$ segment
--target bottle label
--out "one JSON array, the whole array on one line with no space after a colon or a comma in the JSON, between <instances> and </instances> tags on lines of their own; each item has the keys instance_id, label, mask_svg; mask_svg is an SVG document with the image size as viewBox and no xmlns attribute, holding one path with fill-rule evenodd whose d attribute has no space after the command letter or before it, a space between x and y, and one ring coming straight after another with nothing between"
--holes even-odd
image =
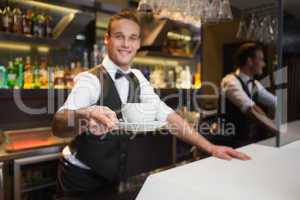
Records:
<instances>
[{"instance_id":1,"label":"bottle label","mask_svg":"<svg viewBox=\"0 0 300 200\"><path fill-rule=\"evenodd\" d=\"M41 37L43 36L43 28L40 24L40 26L38 26L37 33L38 31L38 36Z\"/></svg>"},{"instance_id":2,"label":"bottle label","mask_svg":"<svg viewBox=\"0 0 300 200\"><path fill-rule=\"evenodd\" d=\"M12 81L16 79L16 74L11 73L9 74L8 75L8 80Z\"/></svg>"},{"instance_id":3,"label":"bottle label","mask_svg":"<svg viewBox=\"0 0 300 200\"><path fill-rule=\"evenodd\" d=\"M30 29L29 26L25 25L24 28L24 33L30 33Z\"/></svg>"},{"instance_id":4,"label":"bottle label","mask_svg":"<svg viewBox=\"0 0 300 200\"><path fill-rule=\"evenodd\" d=\"M33 29L34 35L39 35L39 26L36 24L35 24Z\"/></svg>"},{"instance_id":5,"label":"bottle label","mask_svg":"<svg viewBox=\"0 0 300 200\"><path fill-rule=\"evenodd\" d=\"M9 27L9 20L10 22L9 17L10 16L3 16L3 25L6 29L7 28Z\"/></svg>"},{"instance_id":6,"label":"bottle label","mask_svg":"<svg viewBox=\"0 0 300 200\"><path fill-rule=\"evenodd\" d=\"M52 32L52 28L49 26L47 26L46 29L47 36L51 36Z\"/></svg>"},{"instance_id":7,"label":"bottle label","mask_svg":"<svg viewBox=\"0 0 300 200\"><path fill-rule=\"evenodd\" d=\"M0 72L0 87L1 89L4 85L4 73L2 72Z\"/></svg>"}]
</instances>

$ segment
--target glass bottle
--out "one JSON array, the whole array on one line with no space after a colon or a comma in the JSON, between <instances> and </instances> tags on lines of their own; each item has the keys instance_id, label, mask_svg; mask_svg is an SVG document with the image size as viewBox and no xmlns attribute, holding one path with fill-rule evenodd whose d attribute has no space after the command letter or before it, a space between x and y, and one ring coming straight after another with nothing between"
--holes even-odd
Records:
<instances>
[{"instance_id":1,"label":"glass bottle","mask_svg":"<svg viewBox=\"0 0 300 200\"><path fill-rule=\"evenodd\" d=\"M39 32L39 28L38 17L38 13L35 11L33 11L31 20L32 22L32 32L33 36L38 36Z\"/></svg>"},{"instance_id":2,"label":"glass bottle","mask_svg":"<svg viewBox=\"0 0 300 200\"><path fill-rule=\"evenodd\" d=\"M55 73L54 88L57 89L63 89L65 88L64 79L64 71L61 66L59 66L57 65L55 69Z\"/></svg>"},{"instance_id":3,"label":"glass bottle","mask_svg":"<svg viewBox=\"0 0 300 200\"><path fill-rule=\"evenodd\" d=\"M15 65L15 66L17 69L18 70L16 83L15 88L23 88L24 84L24 65L23 60L20 56L20 58L16 58Z\"/></svg>"},{"instance_id":4,"label":"glass bottle","mask_svg":"<svg viewBox=\"0 0 300 200\"><path fill-rule=\"evenodd\" d=\"M3 28L5 32L11 32L12 30L13 20L11 10L9 6L8 6L4 9L3 14L2 20L3 26Z\"/></svg>"},{"instance_id":5,"label":"glass bottle","mask_svg":"<svg viewBox=\"0 0 300 200\"><path fill-rule=\"evenodd\" d=\"M193 80L194 78L194 81L193 88L197 89L201 87L201 65L202 64L198 63L197 62L194 76Z\"/></svg>"},{"instance_id":6,"label":"glass bottle","mask_svg":"<svg viewBox=\"0 0 300 200\"><path fill-rule=\"evenodd\" d=\"M52 37L53 25L53 19L49 14L47 11L45 15L45 20L44 25L45 31L44 29L45 35L46 37L50 38Z\"/></svg>"},{"instance_id":7,"label":"glass bottle","mask_svg":"<svg viewBox=\"0 0 300 200\"><path fill-rule=\"evenodd\" d=\"M44 26L45 18L43 14L41 13L40 12L37 16L37 36L40 37L44 37L45 35L45 30Z\"/></svg>"},{"instance_id":8,"label":"glass bottle","mask_svg":"<svg viewBox=\"0 0 300 200\"><path fill-rule=\"evenodd\" d=\"M48 69L48 82L49 88L54 88L54 83L55 79L54 72L54 67L53 66L49 66Z\"/></svg>"},{"instance_id":9,"label":"glass bottle","mask_svg":"<svg viewBox=\"0 0 300 200\"><path fill-rule=\"evenodd\" d=\"M89 66L88 52L86 49L83 54L83 64L84 68L87 68L88 70Z\"/></svg>"},{"instance_id":10,"label":"glass bottle","mask_svg":"<svg viewBox=\"0 0 300 200\"><path fill-rule=\"evenodd\" d=\"M31 60L29 56L27 56L26 59L24 70L24 89L32 89L33 85L33 69L31 64Z\"/></svg>"},{"instance_id":11,"label":"glass bottle","mask_svg":"<svg viewBox=\"0 0 300 200\"><path fill-rule=\"evenodd\" d=\"M35 89L39 89L40 87L40 74L39 70L40 72L39 66L36 62L33 66L33 81L32 88Z\"/></svg>"},{"instance_id":12,"label":"glass bottle","mask_svg":"<svg viewBox=\"0 0 300 200\"><path fill-rule=\"evenodd\" d=\"M9 61L9 64L7 70L7 82L8 88L14 89L13 88L15 87L16 81L18 71L17 67L16 69L12 61Z\"/></svg>"},{"instance_id":13,"label":"glass bottle","mask_svg":"<svg viewBox=\"0 0 300 200\"><path fill-rule=\"evenodd\" d=\"M39 73L39 78L40 88L43 89L47 89L49 87L48 76L47 62L44 59L41 63Z\"/></svg>"},{"instance_id":14,"label":"glass bottle","mask_svg":"<svg viewBox=\"0 0 300 200\"><path fill-rule=\"evenodd\" d=\"M71 69L68 67L65 68L64 78L64 82L67 89L72 89L74 84L73 79L73 77Z\"/></svg>"},{"instance_id":15,"label":"glass bottle","mask_svg":"<svg viewBox=\"0 0 300 200\"><path fill-rule=\"evenodd\" d=\"M15 8L12 13L13 24L12 31L18 33L23 33L22 22L22 13L20 9L19 8Z\"/></svg>"},{"instance_id":16,"label":"glass bottle","mask_svg":"<svg viewBox=\"0 0 300 200\"><path fill-rule=\"evenodd\" d=\"M4 31L3 22L3 12L0 8L0 31Z\"/></svg>"},{"instance_id":17,"label":"glass bottle","mask_svg":"<svg viewBox=\"0 0 300 200\"><path fill-rule=\"evenodd\" d=\"M32 10L28 9L30 10L27 10L27 12L23 14L22 19L23 33L28 36L32 36L32 18L33 14Z\"/></svg>"},{"instance_id":18,"label":"glass bottle","mask_svg":"<svg viewBox=\"0 0 300 200\"><path fill-rule=\"evenodd\" d=\"M4 89L7 88L7 72L6 68L2 65L0 65L0 89Z\"/></svg>"}]
</instances>

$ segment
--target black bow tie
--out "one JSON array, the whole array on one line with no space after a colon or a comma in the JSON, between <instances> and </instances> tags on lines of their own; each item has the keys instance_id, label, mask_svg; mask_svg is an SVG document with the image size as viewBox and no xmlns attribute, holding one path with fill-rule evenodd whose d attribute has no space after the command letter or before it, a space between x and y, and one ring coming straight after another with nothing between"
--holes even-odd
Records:
<instances>
[{"instance_id":1,"label":"black bow tie","mask_svg":"<svg viewBox=\"0 0 300 200\"><path fill-rule=\"evenodd\" d=\"M255 79L250 79L247 81L247 85L251 83L254 85L255 83Z\"/></svg>"},{"instance_id":2,"label":"black bow tie","mask_svg":"<svg viewBox=\"0 0 300 200\"><path fill-rule=\"evenodd\" d=\"M132 72L128 73L123 73L122 71L118 70L117 71L115 75L115 79L118 79L124 76L127 80L132 79L134 75Z\"/></svg>"}]
</instances>

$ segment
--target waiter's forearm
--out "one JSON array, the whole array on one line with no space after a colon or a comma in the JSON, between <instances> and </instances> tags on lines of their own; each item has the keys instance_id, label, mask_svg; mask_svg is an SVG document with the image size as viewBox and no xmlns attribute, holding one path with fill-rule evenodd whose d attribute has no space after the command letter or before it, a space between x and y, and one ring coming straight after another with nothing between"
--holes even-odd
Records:
<instances>
[{"instance_id":1,"label":"waiter's forearm","mask_svg":"<svg viewBox=\"0 0 300 200\"><path fill-rule=\"evenodd\" d=\"M276 126L271 119L268 118L268 117L261 108L256 105L254 105L247 110L247 114L253 119L260 124L272 132L272 133L276 134L280 131L276 128Z\"/></svg>"},{"instance_id":2,"label":"waiter's forearm","mask_svg":"<svg viewBox=\"0 0 300 200\"><path fill-rule=\"evenodd\" d=\"M52 131L55 136L60 137L72 137L82 132L84 127L87 127L87 118L88 114L87 113L87 109L83 108L84 109L72 110L65 109L55 114L52 124ZM82 125L86 125L86 126L82 126Z\"/></svg>"},{"instance_id":3,"label":"waiter's forearm","mask_svg":"<svg viewBox=\"0 0 300 200\"><path fill-rule=\"evenodd\" d=\"M177 137L189 143L210 153L213 146L213 144L211 143L202 136L189 125L184 119L174 112L174 113L169 114L167 120L169 124L170 130L170 132L176 136Z\"/></svg>"}]
</instances>

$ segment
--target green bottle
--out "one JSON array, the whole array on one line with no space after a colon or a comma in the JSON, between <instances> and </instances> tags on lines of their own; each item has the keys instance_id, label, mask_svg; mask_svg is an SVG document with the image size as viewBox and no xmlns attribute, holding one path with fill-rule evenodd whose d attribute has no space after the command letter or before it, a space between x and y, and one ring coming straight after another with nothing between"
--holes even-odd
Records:
<instances>
[{"instance_id":1,"label":"green bottle","mask_svg":"<svg viewBox=\"0 0 300 200\"><path fill-rule=\"evenodd\" d=\"M18 70L18 74L17 81L18 88L23 88L24 84L24 63L22 58L20 58L22 57L18 58L17 66Z\"/></svg>"},{"instance_id":2,"label":"green bottle","mask_svg":"<svg viewBox=\"0 0 300 200\"><path fill-rule=\"evenodd\" d=\"M0 89L4 89L7 88L7 72L6 68L2 65L0 65Z\"/></svg>"},{"instance_id":3,"label":"green bottle","mask_svg":"<svg viewBox=\"0 0 300 200\"><path fill-rule=\"evenodd\" d=\"M14 68L16 67L14 66L12 61L9 61L9 65L7 69L7 84L8 88L14 89L13 88L15 87L17 78L18 68Z\"/></svg>"}]
</instances>

